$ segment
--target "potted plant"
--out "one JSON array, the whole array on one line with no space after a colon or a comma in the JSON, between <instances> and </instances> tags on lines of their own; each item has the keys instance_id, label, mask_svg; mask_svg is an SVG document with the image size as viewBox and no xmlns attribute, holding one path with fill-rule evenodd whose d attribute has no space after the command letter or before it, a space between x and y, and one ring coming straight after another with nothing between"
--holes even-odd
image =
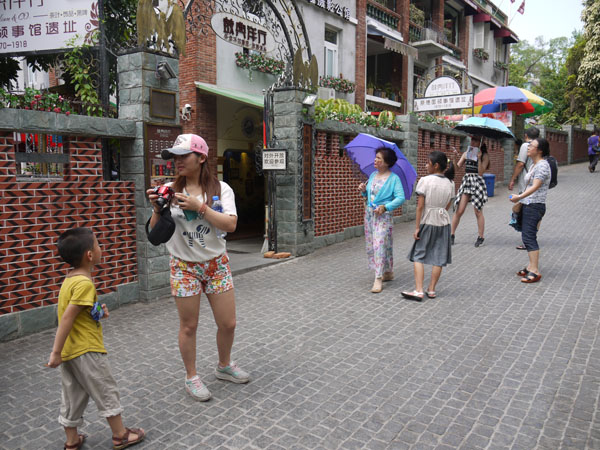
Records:
<instances>
[{"instance_id":1,"label":"potted plant","mask_svg":"<svg viewBox=\"0 0 600 450\"><path fill-rule=\"evenodd\" d=\"M371 80L367 85L367 95L371 95L371 97L374 93L375 86L373 82Z\"/></svg>"},{"instance_id":2,"label":"potted plant","mask_svg":"<svg viewBox=\"0 0 600 450\"><path fill-rule=\"evenodd\" d=\"M424 12L413 4L411 2L409 12L409 17L410 21L422 27L424 24L425 20L425 16Z\"/></svg>"},{"instance_id":3,"label":"potted plant","mask_svg":"<svg viewBox=\"0 0 600 450\"><path fill-rule=\"evenodd\" d=\"M474 58L475 57L483 61L488 61L489 57L489 55L487 51L483 48L475 48L473 51Z\"/></svg>"}]
</instances>

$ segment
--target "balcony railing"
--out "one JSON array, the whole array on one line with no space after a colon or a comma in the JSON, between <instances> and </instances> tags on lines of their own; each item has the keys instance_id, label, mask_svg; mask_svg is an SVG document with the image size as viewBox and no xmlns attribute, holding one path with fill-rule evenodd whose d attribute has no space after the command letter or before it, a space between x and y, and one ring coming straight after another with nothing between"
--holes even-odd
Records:
<instances>
[{"instance_id":1,"label":"balcony railing","mask_svg":"<svg viewBox=\"0 0 600 450\"><path fill-rule=\"evenodd\" d=\"M371 17L376 20L385 25L395 30L398 30L398 25L400 21L400 15L399 15L387 8L381 4L372 0L368 0L367 7L367 16Z\"/></svg>"}]
</instances>

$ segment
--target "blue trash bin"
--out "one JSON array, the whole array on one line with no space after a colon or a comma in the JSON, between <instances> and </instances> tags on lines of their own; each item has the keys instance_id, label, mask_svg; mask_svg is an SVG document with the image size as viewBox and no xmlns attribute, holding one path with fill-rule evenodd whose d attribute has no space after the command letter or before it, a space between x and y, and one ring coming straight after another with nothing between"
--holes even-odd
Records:
<instances>
[{"instance_id":1,"label":"blue trash bin","mask_svg":"<svg viewBox=\"0 0 600 450\"><path fill-rule=\"evenodd\" d=\"M493 197L494 195L495 178L495 174L484 173L483 176L484 180L486 184L487 192L488 197Z\"/></svg>"}]
</instances>

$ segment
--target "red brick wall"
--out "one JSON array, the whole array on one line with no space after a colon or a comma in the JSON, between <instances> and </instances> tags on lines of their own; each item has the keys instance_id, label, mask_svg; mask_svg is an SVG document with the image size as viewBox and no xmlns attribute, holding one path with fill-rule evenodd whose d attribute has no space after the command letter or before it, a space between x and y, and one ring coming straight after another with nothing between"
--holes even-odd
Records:
<instances>
[{"instance_id":1,"label":"red brick wall","mask_svg":"<svg viewBox=\"0 0 600 450\"><path fill-rule=\"evenodd\" d=\"M366 179L355 166L345 152L339 157L339 135L318 131L316 135L316 149L314 161L314 212L315 236L321 236L341 232L348 227L363 225L365 208L363 198L357 190L358 184ZM355 136L344 136L344 142L348 142ZM393 215L400 216L402 208L398 208Z\"/></svg>"},{"instance_id":2,"label":"red brick wall","mask_svg":"<svg viewBox=\"0 0 600 450\"><path fill-rule=\"evenodd\" d=\"M573 129L572 135L573 143L572 141L573 155L573 162L588 161L588 148L587 139L591 136L592 132L587 130L579 129ZM552 146L551 151L552 153Z\"/></svg>"},{"instance_id":3,"label":"red brick wall","mask_svg":"<svg viewBox=\"0 0 600 450\"><path fill-rule=\"evenodd\" d=\"M452 146L460 151L460 137L426 130L420 128L418 138L418 146L417 171L418 179L423 176L428 175L425 167L429 153L436 150L444 152L452 159ZM500 182L504 181L504 150L498 141L486 139L487 148L490 159L490 167L485 173L491 173L496 175L496 182ZM457 189L462 182L465 171L464 168L455 167L455 183Z\"/></svg>"},{"instance_id":4,"label":"red brick wall","mask_svg":"<svg viewBox=\"0 0 600 450\"><path fill-rule=\"evenodd\" d=\"M4 314L57 303L58 289L69 267L59 259L55 244L59 234L71 228L81 226L89 227L95 232L103 252L103 260L94 273L94 280L99 294L105 294L115 290L118 285L137 281L136 240L136 218L133 182L102 180L101 150L100 141L95 138L71 137L65 145L70 154L70 162L65 168L65 178L61 181L17 182L12 132L0 132L0 274L0 314Z\"/></svg>"},{"instance_id":5,"label":"red brick wall","mask_svg":"<svg viewBox=\"0 0 600 450\"><path fill-rule=\"evenodd\" d=\"M216 84L217 80L216 35L209 27L207 35L187 33L186 56L180 58L179 68L180 108L187 104L192 104L191 121L182 121L183 132L198 134L205 139L209 148L209 163L216 174L217 156L217 125L216 96L202 94L195 85L195 81ZM203 2L200 7L205 8L206 6Z\"/></svg>"},{"instance_id":6,"label":"red brick wall","mask_svg":"<svg viewBox=\"0 0 600 450\"><path fill-rule=\"evenodd\" d=\"M556 158L559 164L560 163L566 164L568 161L568 132L561 133L549 131L546 131L545 137L548 141L550 145L550 154Z\"/></svg>"},{"instance_id":7,"label":"red brick wall","mask_svg":"<svg viewBox=\"0 0 600 450\"><path fill-rule=\"evenodd\" d=\"M355 43L356 47L355 66L355 81L356 85L355 98L355 103L365 110L366 80L366 8L367 0L356 0L356 17L358 22L356 28Z\"/></svg>"}]
</instances>

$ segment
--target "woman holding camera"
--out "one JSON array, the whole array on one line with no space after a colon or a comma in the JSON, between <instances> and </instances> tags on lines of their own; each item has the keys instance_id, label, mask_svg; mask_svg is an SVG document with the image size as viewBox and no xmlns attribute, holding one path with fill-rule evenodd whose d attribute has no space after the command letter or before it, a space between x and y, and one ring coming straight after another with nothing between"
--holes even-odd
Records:
<instances>
[{"instance_id":1,"label":"woman holding camera","mask_svg":"<svg viewBox=\"0 0 600 450\"><path fill-rule=\"evenodd\" d=\"M177 138L172 148L163 150L162 155L164 159L174 158L178 176L171 185L175 193L169 209L176 225L175 232L166 245L171 256L170 267L170 283L180 319L179 346L186 372L185 389L194 400L207 401L212 396L197 374L196 367L196 339L201 293L205 293L209 301L217 327L216 337L219 360L215 373L217 378L237 383L249 382L249 375L238 367L230 358L236 324L235 297L224 237L218 236L218 230L232 232L236 230L237 218L233 191L226 183L220 182L210 170L207 158L209 148L202 137L192 134L184 134ZM147 193L154 210L150 223L153 228L159 222L161 205L157 202L158 197L151 188ZM219 196L223 207L223 213L211 209L213 196Z\"/></svg>"},{"instance_id":2,"label":"woman holding camera","mask_svg":"<svg viewBox=\"0 0 600 450\"><path fill-rule=\"evenodd\" d=\"M527 155L532 161L532 165L525 177L526 190L520 194L511 196L510 201L514 203L520 202L522 206L522 241L528 253L529 263L525 268L517 272L523 283L534 283L541 280L541 275L539 269L539 246L537 240L537 233L542 219L546 211L545 202L551 179L551 168L546 159L550 154L548 140L541 138L537 138L528 144Z\"/></svg>"}]
</instances>

